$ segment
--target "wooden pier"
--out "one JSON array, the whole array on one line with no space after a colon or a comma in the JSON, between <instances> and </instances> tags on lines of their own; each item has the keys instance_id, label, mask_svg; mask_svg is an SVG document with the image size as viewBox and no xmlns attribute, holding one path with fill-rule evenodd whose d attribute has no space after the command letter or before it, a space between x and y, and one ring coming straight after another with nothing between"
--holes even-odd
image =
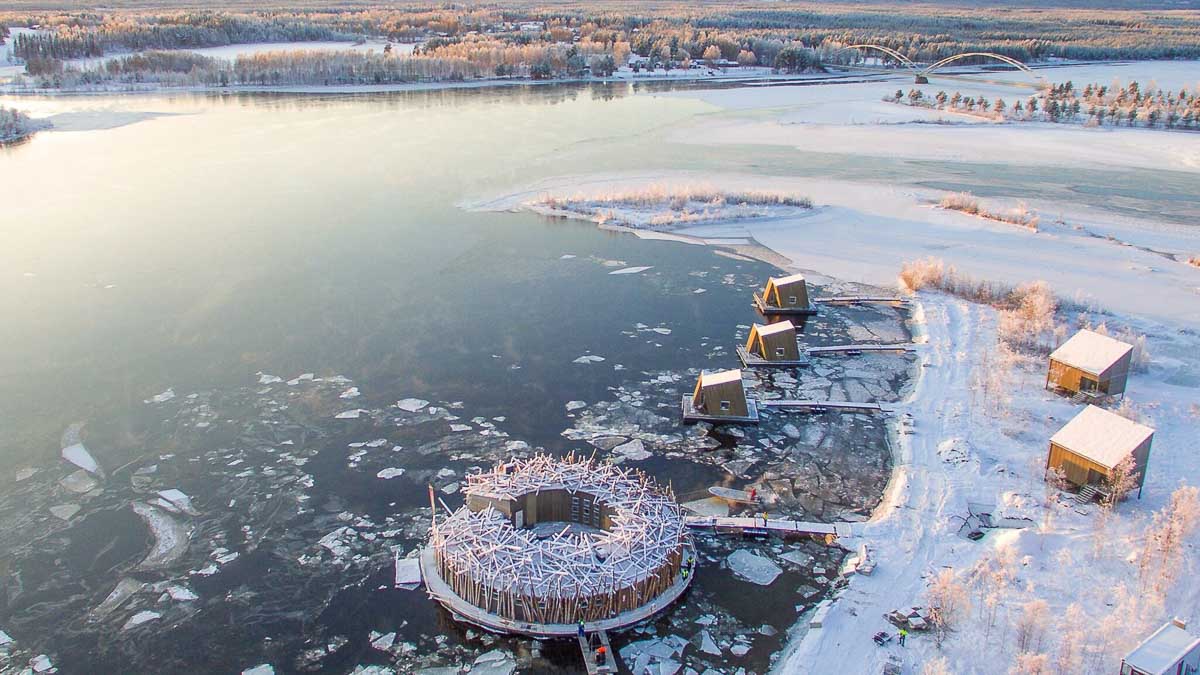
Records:
<instances>
[{"instance_id":1,"label":"wooden pier","mask_svg":"<svg viewBox=\"0 0 1200 675\"><path fill-rule=\"evenodd\" d=\"M837 354L841 353L852 354L868 352L911 352L916 350L916 345L909 343L881 344L865 344L858 344L815 346L805 348L804 353L810 355Z\"/></svg>"},{"instance_id":2,"label":"wooden pier","mask_svg":"<svg viewBox=\"0 0 1200 675\"><path fill-rule=\"evenodd\" d=\"M699 412L696 410L691 394L684 394L682 398L682 416L685 423L704 421L712 423L743 423L756 424L760 421L756 401L752 399L747 400L748 415L744 416L718 415L711 415Z\"/></svg>"},{"instance_id":3,"label":"wooden pier","mask_svg":"<svg viewBox=\"0 0 1200 675\"><path fill-rule=\"evenodd\" d=\"M831 296L833 297L819 298L815 299L811 302L826 304L849 304L853 305L879 303L887 304L908 305L910 301L905 298L885 296Z\"/></svg>"},{"instance_id":4,"label":"wooden pier","mask_svg":"<svg viewBox=\"0 0 1200 675\"><path fill-rule=\"evenodd\" d=\"M753 295L753 302L756 309L761 313L765 315L813 315L817 313L816 307L810 304L804 307L781 307L769 304L765 301L759 293L755 292Z\"/></svg>"},{"instance_id":5,"label":"wooden pier","mask_svg":"<svg viewBox=\"0 0 1200 675\"><path fill-rule=\"evenodd\" d=\"M846 522L832 523L821 523L754 517L686 516L685 521L689 527L696 529L706 529L724 533L752 533L761 532L771 535L784 537L789 536L810 536L823 538L828 542L838 538L847 538L852 536L851 524Z\"/></svg>"},{"instance_id":6,"label":"wooden pier","mask_svg":"<svg viewBox=\"0 0 1200 675\"><path fill-rule=\"evenodd\" d=\"M892 409L873 402L820 401L813 400L777 399L759 401L759 405L766 407L815 412L824 412L829 410L849 412L870 412L891 413Z\"/></svg>"},{"instance_id":7,"label":"wooden pier","mask_svg":"<svg viewBox=\"0 0 1200 675\"><path fill-rule=\"evenodd\" d=\"M419 558L428 595L452 613L457 620L473 624L491 632L529 636L535 638L569 638L578 634L578 625L573 623L546 624L515 621L486 611L468 602L458 595L441 577L438 571L433 546L424 548ZM695 575L680 575L667 590L650 602L635 609L607 619L585 623L585 633L624 629L648 620L667 609L686 591ZM687 555L695 557L694 545L687 550Z\"/></svg>"},{"instance_id":8,"label":"wooden pier","mask_svg":"<svg viewBox=\"0 0 1200 675\"><path fill-rule=\"evenodd\" d=\"M604 655L605 659L603 664L597 663L590 639L586 636L577 635L577 639L584 661L588 675L599 675L614 674L618 672L616 658L605 630L601 630L595 633L600 645L604 647L605 651Z\"/></svg>"},{"instance_id":9,"label":"wooden pier","mask_svg":"<svg viewBox=\"0 0 1200 675\"><path fill-rule=\"evenodd\" d=\"M744 346L737 346L736 352L744 367L750 368L761 367L804 367L810 365L810 360L802 354L800 359L796 360L768 360L748 351Z\"/></svg>"}]
</instances>

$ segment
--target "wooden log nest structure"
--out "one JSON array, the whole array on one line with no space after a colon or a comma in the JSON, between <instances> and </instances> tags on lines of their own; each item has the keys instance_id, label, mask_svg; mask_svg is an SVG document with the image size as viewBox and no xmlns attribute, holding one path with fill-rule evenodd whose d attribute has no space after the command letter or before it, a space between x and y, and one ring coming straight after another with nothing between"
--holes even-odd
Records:
<instances>
[{"instance_id":1,"label":"wooden log nest structure","mask_svg":"<svg viewBox=\"0 0 1200 675\"><path fill-rule=\"evenodd\" d=\"M492 616L518 624L564 624L570 629L580 621L618 627L622 616L640 615L675 598L690 580L683 567L691 562L694 550L685 520L672 492L641 472L570 455L565 458L539 455L495 466L492 471L467 476L465 491L466 504L439 522L435 519L430 537L438 576L462 600Z\"/></svg>"}]
</instances>

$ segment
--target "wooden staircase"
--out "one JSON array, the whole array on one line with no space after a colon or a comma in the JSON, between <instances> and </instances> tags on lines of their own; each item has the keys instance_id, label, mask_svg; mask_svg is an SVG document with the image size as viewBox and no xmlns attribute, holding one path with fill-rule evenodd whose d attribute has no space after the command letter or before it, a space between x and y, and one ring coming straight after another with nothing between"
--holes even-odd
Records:
<instances>
[{"instance_id":1,"label":"wooden staircase","mask_svg":"<svg viewBox=\"0 0 1200 675\"><path fill-rule=\"evenodd\" d=\"M1081 487L1077 494L1075 496L1075 501L1080 504L1085 504L1095 502L1102 494L1100 491L1095 485L1088 484Z\"/></svg>"}]
</instances>

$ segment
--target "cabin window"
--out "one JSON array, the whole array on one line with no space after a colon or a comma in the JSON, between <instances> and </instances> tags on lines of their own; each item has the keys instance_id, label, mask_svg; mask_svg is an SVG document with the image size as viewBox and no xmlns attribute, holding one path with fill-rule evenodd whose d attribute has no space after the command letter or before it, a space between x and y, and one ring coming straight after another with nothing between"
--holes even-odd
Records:
<instances>
[{"instance_id":1,"label":"cabin window","mask_svg":"<svg viewBox=\"0 0 1200 675\"><path fill-rule=\"evenodd\" d=\"M785 348L781 347L777 347L775 350L775 354L780 357L785 356Z\"/></svg>"},{"instance_id":2,"label":"cabin window","mask_svg":"<svg viewBox=\"0 0 1200 675\"><path fill-rule=\"evenodd\" d=\"M731 410L731 402L727 400L721 400L720 403L720 410L725 411Z\"/></svg>"},{"instance_id":3,"label":"cabin window","mask_svg":"<svg viewBox=\"0 0 1200 675\"><path fill-rule=\"evenodd\" d=\"M789 296L788 301L789 304L797 304L798 300L797 296Z\"/></svg>"}]
</instances>

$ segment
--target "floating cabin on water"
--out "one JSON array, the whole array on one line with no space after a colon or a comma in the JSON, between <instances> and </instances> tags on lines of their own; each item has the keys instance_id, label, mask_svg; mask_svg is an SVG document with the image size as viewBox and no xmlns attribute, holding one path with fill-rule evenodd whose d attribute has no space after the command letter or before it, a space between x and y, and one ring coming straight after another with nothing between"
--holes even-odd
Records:
<instances>
[{"instance_id":1,"label":"floating cabin on water","mask_svg":"<svg viewBox=\"0 0 1200 675\"><path fill-rule=\"evenodd\" d=\"M799 314L804 315L815 314L816 310L809 300L805 278L801 273L783 277L770 277L761 294L754 293L754 303L757 309L765 315L792 314Z\"/></svg>"},{"instance_id":2,"label":"floating cabin on water","mask_svg":"<svg viewBox=\"0 0 1200 675\"><path fill-rule=\"evenodd\" d=\"M1083 490L1102 492L1113 476L1113 469L1128 457L1133 457L1139 499L1145 476L1154 430L1096 406L1089 405L1062 428L1051 439L1046 467L1061 470L1067 481Z\"/></svg>"},{"instance_id":3,"label":"floating cabin on water","mask_svg":"<svg viewBox=\"0 0 1200 675\"><path fill-rule=\"evenodd\" d=\"M1133 346L1093 331L1084 329L1079 331L1050 355L1046 386L1074 395L1079 394L1096 396L1124 394L1131 365Z\"/></svg>"},{"instance_id":4,"label":"floating cabin on water","mask_svg":"<svg viewBox=\"0 0 1200 675\"><path fill-rule=\"evenodd\" d=\"M460 618L493 631L541 637L575 637L579 621L585 622L588 633L618 629L643 622L668 607L685 591L691 580L696 552L681 511L670 489L661 487L640 471L569 456L565 458L540 455L495 466L494 470L466 476L465 505L440 521L434 516L430 545L421 555L422 572L431 596Z\"/></svg>"},{"instance_id":5,"label":"floating cabin on water","mask_svg":"<svg viewBox=\"0 0 1200 675\"><path fill-rule=\"evenodd\" d=\"M1188 632L1186 621L1176 618L1162 626L1122 659L1120 671L1120 675L1192 675L1200 672L1200 637Z\"/></svg>"},{"instance_id":6,"label":"floating cabin on water","mask_svg":"<svg viewBox=\"0 0 1200 675\"><path fill-rule=\"evenodd\" d=\"M685 394L682 401L683 417L685 422L703 421L718 422L740 422L755 423L759 421L758 408L756 402L747 398L741 376L741 370L727 370L718 372L700 373L694 392L691 396Z\"/></svg>"},{"instance_id":7,"label":"floating cabin on water","mask_svg":"<svg viewBox=\"0 0 1200 675\"><path fill-rule=\"evenodd\" d=\"M767 325L753 324L746 346L737 348L738 357L746 367L762 366L799 366L809 363L800 353L795 326L789 321L785 320Z\"/></svg>"}]
</instances>

